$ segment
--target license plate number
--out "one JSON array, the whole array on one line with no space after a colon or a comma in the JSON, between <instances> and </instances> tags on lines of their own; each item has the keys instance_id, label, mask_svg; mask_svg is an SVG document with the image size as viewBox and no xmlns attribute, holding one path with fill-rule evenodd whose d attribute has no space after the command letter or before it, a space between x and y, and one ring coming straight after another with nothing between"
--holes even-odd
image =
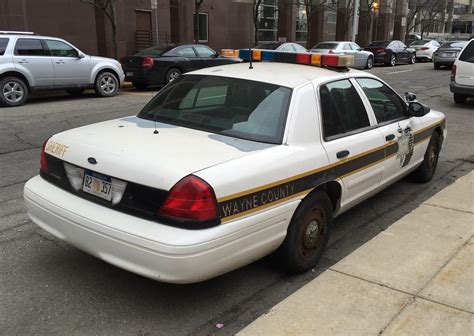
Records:
<instances>
[{"instance_id":1,"label":"license plate number","mask_svg":"<svg viewBox=\"0 0 474 336\"><path fill-rule=\"evenodd\" d=\"M126 76L131 77L129 76L133 76L133 72L126 72Z\"/></svg>"},{"instance_id":2,"label":"license plate number","mask_svg":"<svg viewBox=\"0 0 474 336\"><path fill-rule=\"evenodd\" d=\"M101 198L111 201L112 197L111 191L112 187L111 178L91 171L86 171L84 176L83 187L83 191Z\"/></svg>"}]
</instances>

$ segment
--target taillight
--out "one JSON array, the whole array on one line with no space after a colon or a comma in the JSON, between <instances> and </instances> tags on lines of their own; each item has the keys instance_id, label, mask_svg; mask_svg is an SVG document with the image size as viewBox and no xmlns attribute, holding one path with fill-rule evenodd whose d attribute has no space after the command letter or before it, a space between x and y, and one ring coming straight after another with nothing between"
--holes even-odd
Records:
<instances>
[{"instance_id":1,"label":"taillight","mask_svg":"<svg viewBox=\"0 0 474 336\"><path fill-rule=\"evenodd\" d=\"M378 48L380 49L376 49L375 52L376 53L380 53L385 51L385 49L383 48Z\"/></svg>"},{"instance_id":2,"label":"taillight","mask_svg":"<svg viewBox=\"0 0 474 336\"><path fill-rule=\"evenodd\" d=\"M429 50L429 47L422 47L421 50Z\"/></svg>"},{"instance_id":3,"label":"taillight","mask_svg":"<svg viewBox=\"0 0 474 336\"><path fill-rule=\"evenodd\" d=\"M145 67L152 67L154 63L154 62L153 58L149 57L145 57L144 59L143 57L142 66Z\"/></svg>"},{"instance_id":4,"label":"taillight","mask_svg":"<svg viewBox=\"0 0 474 336\"><path fill-rule=\"evenodd\" d=\"M40 171L41 171L46 174L48 174L48 169L46 157L45 148L47 143L49 139L49 137L43 144L42 146L40 164L41 162L41 166Z\"/></svg>"},{"instance_id":5,"label":"taillight","mask_svg":"<svg viewBox=\"0 0 474 336\"><path fill-rule=\"evenodd\" d=\"M217 204L216 198L212 187L206 182L198 177L191 175L189 175L178 182L169 192L163 204L157 214L179 220L200 221L208 221L217 219L218 215Z\"/></svg>"},{"instance_id":6,"label":"taillight","mask_svg":"<svg viewBox=\"0 0 474 336\"><path fill-rule=\"evenodd\" d=\"M453 82L455 81L456 73L456 67L457 69L456 65L453 65L451 71L451 81Z\"/></svg>"}]
</instances>

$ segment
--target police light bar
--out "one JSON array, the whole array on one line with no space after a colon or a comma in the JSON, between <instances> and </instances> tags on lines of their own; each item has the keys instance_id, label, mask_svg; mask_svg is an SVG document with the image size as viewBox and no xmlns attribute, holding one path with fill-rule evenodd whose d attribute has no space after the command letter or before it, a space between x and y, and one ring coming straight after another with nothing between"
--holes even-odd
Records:
<instances>
[{"instance_id":1,"label":"police light bar","mask_svg":"<svg viewBox=\"0 0 474 336\"><path fill-rule=\"evenodd\" d=\"M246 61L250 61L250 56L252 61L263 61L276 62L300 64L323 67L346 68L354 64L354 55L348 55L327 54L305 53L281 52L265 50L247 49L240 49L238 57Z\"/></svg>"},{"instance_id":2,"label":"police light bar","mask_svg":"<svg viewBox=\"0 0 474 336\"><path fill-rule=\"evenodd\" d=\"M239 56L239 50L229 49L221 49L221 57L232 58L238 58Z\"/></svg>"}]
</instances>

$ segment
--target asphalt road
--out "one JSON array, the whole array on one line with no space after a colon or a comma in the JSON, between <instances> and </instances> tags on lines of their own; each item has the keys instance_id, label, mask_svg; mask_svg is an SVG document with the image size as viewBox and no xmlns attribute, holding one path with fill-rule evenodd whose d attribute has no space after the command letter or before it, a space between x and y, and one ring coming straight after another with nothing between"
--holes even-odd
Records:
<instances>
[{"instance_id":1,"label":"asphalt road","mask_svg":"<svg viewBox=\"0 0 474 336\"><path fill-rule=\"evenodd\" d=\"M319 267L312 272L297 276L289 276L280 272L271 258L261 260L241 269L202 283L190 285L173 285L156 282L122 270L99 260L55 238L36 227L27 217L22 198L23 184L38 172L40 147L47 137L60 131L104 120L136 114L151 97L154 91L140 92L131 89L109 99L96 98L91 94L78 99L61 93L33 98L22 107L0 110L0 334L10 335L41 334L133 335L230 334L235 333L275 304L315 277L325 269L343 258L410 211L435 192L447 186L474 167L474 100L470 100L465 106L455 105L449 92L449 70L434 71L431 62L413 65L404 65L393 68L377 67L370 71L378 75L401 93L408 91L416 93L419 100L447 114L448 140L442 152L436 176L430 184L422 185L403 180L336 219L330 246ZM224 323L223 329L216 329L216 323Z\"/></svg>"}]
</instances>

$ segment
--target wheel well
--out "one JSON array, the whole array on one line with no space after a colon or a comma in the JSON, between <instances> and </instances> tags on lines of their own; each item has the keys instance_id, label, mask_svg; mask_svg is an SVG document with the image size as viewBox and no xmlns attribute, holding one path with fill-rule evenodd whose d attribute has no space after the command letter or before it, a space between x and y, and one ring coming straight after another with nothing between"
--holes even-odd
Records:
<instances>
[{"instance_id":1,"label":"wheel well","mask_svg":"<svg viewBox=\"0 0 474 336\"><path fill-rule=\"evenodd\" d=\"M433 131L437 133L438 133L439 137L439 142L440 142L439 144L441 148L441 144L442 145L444 141L443 132L440 126L439 126Z\"/></svg>"},{"instance_id":2,"label":"wheel well","mask_svg":"<svg viewBox=\"0 0 474 336\"><path fill-rule=\"evenodd\" d=\"M334 181L330 181L316 187L310 194L308 194L305 198L307 197L312 193L316 191L322 191L326 193L330 199L333 208L333 212L337 212L336 211L339 207L342 190L341 186L338 182Z\"/></svg>"},{"instance_id":3,"label":"wheel well","mask_svg":"<svg viewBox=\"0 0 474 336\"><path fill-rule=\"evenodd\" d=\"M105 69L100 70L97 74L94 80L94 84L100 74L104 72L109 72L113 73L116 77L119 82L120 80L120 78L116 71L112 70L114 69L105 68Z\"/></svg>"},{"instance_id":4,"label":"wheel well","mask_svg":"<svg viewBox=\"0 0 474 336\"><path fill-rule=\"evenodd\" d=\"M11 77L16 77L24 81L28 89L28 91L32 91L31 90L30 84L27 78L22 74L18 72L12 71L7 71L9 72L2 73L0 76L0 78Z\"/></svg>"}]
</instances>

